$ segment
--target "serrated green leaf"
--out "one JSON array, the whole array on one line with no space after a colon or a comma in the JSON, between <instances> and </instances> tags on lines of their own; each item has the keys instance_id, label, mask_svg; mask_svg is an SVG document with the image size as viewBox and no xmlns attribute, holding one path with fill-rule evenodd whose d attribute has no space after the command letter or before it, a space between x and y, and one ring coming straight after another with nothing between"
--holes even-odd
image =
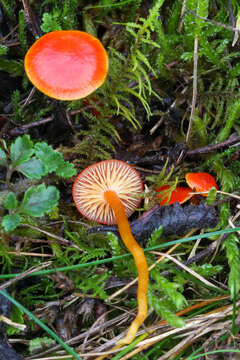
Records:
<instances>
[{"instance_id":1,"label":"serrated green leaf","mask_svg":"<svg viewBox=\"0 0 240 360\"><path fill-rule=\"evenodd\" d=\"M16 197L15 193L11 192L6 196L4 203L4 207L8 210L14 210L16 209L18 205L18 201Z\"/></svg>"},{"instance_id":2,"label":"serrated green leaf","mask_svg":"<svg viewBox=\"0 0 240 360\"><path fill-rule=\"evenodd\" d=\"M75 175L76 175L76 170L73 165L74 164L68 163L70 162L63 161L58 167L56 171L56 175L57 175L64 178L69 178Z\"/></svg>"},{"instance_id":3,"label":"serrated green leaf","mask_svg":"<svg viewBox=\"0 0 240 360\"><path fill-rule=\"evenodd\" d=\"M32 158L26 162L22 163L16 167L16 170L20 172L27 177L31 179L39 179L45 175L47 174L46 168L42 161L33 157L35 158Z\"/></svg>"},{"instance_id":4,"label":"serrated green leaf","mask_svg":"<svg viewBox=\"0 0 240 360\"><path fill-rule=\"evenodd\" d=\"M2 221L2 225L5 231L8 232L12 231L17 228L20 224L21 220L19 215L17 214L13 214L15 215L7 215L3 217Z\"/></svg>"},{"instance_id":5,"label":"serrated green leaf","mask_svg":"<svg viewBox=\"0 0 240 360\"><path fill-rule=\"evenodd\" d=\"M25 134L24 136L20 137L17 138L14 143L11 144L10 149L10 156L14 167L29 160L33 154L34 152L33 143L30 139L30 136Z\"/></svg>"},{"instance_id":6,"label":"serrated green leaf","mask_svg":"<svg viewBox=\"0 0 240 360\"><path fill-rule=\"evenodd\" d=\"M44 183L34 187L31 187L26 191L20 207L20 211L25 214L36 217L40 217L51 210L55 206L58 204L59 196L59 192L57 188L53 186L46 187Z\"/></svg>"},{"instance_id":7,"label":"serrated green leaf","mask_svg":"<svg viewBox=\"0 0 240 360\"><path fill-rule=\"evenodd\" d=\"M7 157L5 152L0 148L0 165L6 165L7 161Z\"/></svg>"},{"instance_id":8,"label":"serrated green leaf","mask_svg":"<svg viewBox=\"0 0 240 360\"><path fill-rule=\"evenodd\" d=\"M39 142L35 144L35 153L36 157L42 161L45 165L48 173L52 173L50 172L56 171L57 167L64 161L62 154L56 151L50 146L46 143L44 142Z\"/></svg>"},{"instance_id":9,"label":"serrated green leaf","mask_svg":"<svg viewBox=\"0 0 240 360\"><path fill-rule=\"evenodd\" d=\"M35 153L37 158L41 160L44 164L48 173L55 171L57 175L64 178L68 178L73 176L76 175L76 170L75 170L73 165L70 163L64 160L63 156L60 152L54 151L54 149L50 146L44 142L40 142L35 144Z\"/></svg>"}]
</instances>

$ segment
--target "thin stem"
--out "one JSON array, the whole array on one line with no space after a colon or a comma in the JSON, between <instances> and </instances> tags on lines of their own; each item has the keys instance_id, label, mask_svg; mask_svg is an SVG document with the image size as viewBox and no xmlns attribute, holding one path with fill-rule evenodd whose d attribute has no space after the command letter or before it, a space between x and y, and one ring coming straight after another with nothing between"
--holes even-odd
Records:
<instances>
[{"instance_id":1,"label":"thin stem","mask_svg":"<svg viewBox=\"0 0 240 360\"><path fill-rule=\"evenodd\" d=\"M186 137L186 143L188 143L190 138L190 134L192 127L193 120L195 112L196 101L197 97L197 75L198 57L198 37L196 36L194 40L194 60L193 79L193 91L192 100L191 111L188 129Z\"/></svg>"},{"instance_id":2,"label":"thin stem","mask_svg":"<svg viewBox=\"0 0 240 360\"><path fill-rule=\"evenodd\" d=\"M112 208L114 212L120 235L125 245L131 253L134 259L138 272L138 290L137 294L138 306L138 312L136 317L131 324L127 334L124 338L119 341L117 345L120 346L131 343L134 339L139 328L144 321L147 315L147 311L148 307L147 302L148 278L148 268L146 259L143 250L137 242L133 236L130 227L128 220L126 216L124 206L115 191L108 190L103 194L106 200Z\"/></svg>"}]
</instances>

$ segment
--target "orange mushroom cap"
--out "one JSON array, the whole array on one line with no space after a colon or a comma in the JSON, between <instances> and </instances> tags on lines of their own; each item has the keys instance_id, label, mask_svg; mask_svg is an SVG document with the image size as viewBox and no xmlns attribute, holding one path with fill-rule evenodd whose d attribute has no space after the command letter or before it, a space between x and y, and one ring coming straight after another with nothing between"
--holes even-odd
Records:
<instances>
[{"instance_id":1,"label":"orange mushroom cap","mask_svg":"<svg viewBox=\"0 0 240 360\"><path fill-rule=\"evenodd\" d=\"M198 192L209 191L212 187L218 188L216 181L214 177L208 173L202 172L198 173L187 173L185 177L186 179L187 184L194 190L195 190ZM207 194L203 194L201 195L206 197L209 195Z\"/></svg>"},{"instance_id":2,"label":"orange mushroom cap","mask_svg":"<svg viewBox=\"0 0 240 360\"><path fill-rule=\"evenodd\" d=\"M143 189L141 178L137 171L131 166L129 164L119 160L111 160L106 160L90 166L81 172L77 177L73 185L73 198L76 206L80 213L89 219L97 222L109 225L116 223L114 211L104 197L104 193L108 190L115 191L122 202L124 206L127 218L135 211L141 200L135 196L141 193Z\"/></svg>"},{"instance_id":3,"label":"orange mushroom cap","mask_svg":"<svg viewBox=\"0 0 240 360\"><path fill-rule=\"evenodd\" d=\"M167 194L165 190L171 189L169 185L165 185L155 190L158 192L163 192L164 190L164 193L157 196L157 197L160 201L160 205L168 205L173 204L177 202L181 204L185 202L191 198L192 196L192 189L185 187L176 187L176 189L172 191L170 196L169 198L169 194Z\"/></svg>"},{"instance_id":4,"label":"orange mushroom cap","mask_svg":"<svg viewBox=\"0 0 240 360\"><path fill-rule=\"evenodd\" d=\"M44 35L36 41L28 51L25 57L25 70L28 77L36 88L48 96L61 100L74 100L86 97L102 85L106 77L108 69L108 56L103 46L99 40L92 35L78 30L62 30L48 33Z\"/></svg>"}]
</instances>

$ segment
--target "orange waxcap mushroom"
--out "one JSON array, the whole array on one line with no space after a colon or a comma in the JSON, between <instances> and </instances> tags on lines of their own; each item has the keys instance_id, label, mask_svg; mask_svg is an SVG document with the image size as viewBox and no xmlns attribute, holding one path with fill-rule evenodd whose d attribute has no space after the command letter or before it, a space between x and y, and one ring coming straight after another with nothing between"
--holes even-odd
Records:
<instances>
[{"instance_id":1,"label":"orange waxcap mushroom","mask_svg":"<svg viewBox=\"0 0 240 360\"><path fill-rule=\"evenodd\" d=\"M121 236L124 243L133 256L138 272L138 291L137 295L138 303L138 312L136 317L131 324L126 336L117 343L118 347L133 341L140 326L144 321L147 315L148 268L145 256L143 250L133 236L130 227L127 217L131 215L139 204L140 199L138 195L143 191L142 182L139 174L133 167L123 161L115 160L106 160L90 166L84 170L77 177L73 185L73 198L77 208L88 219L107 224L117 224Z\"/></svg>"},{"instance_id":2,"label":"orange waxcap mushroom","mask_svg":"<svg viewBox=\"0 0 240 360\"><path fill-rule=\"evenodd\" d=\"M213 176L208 173L202 172L200 173L187 173L185 177L186 179L187 184L194 190L198 192L209 191L212 187L218 188L216 181ZM206 194L203 194L201 195L206 197L208 196L207 192Z\"/></svg>"},{"instance_id":3,"label":"orange waxcap mushroom","mask_svg":"<svg viewBox=\"0 0 240 360\"><path fill-rule=\"evenodd\" d=\"M165 185L155 190L158 192L164 192L156 197L160 200L160 205L168 205L173 204L177 202L181 204L182 204L188 200L193 196L192 194L192 190L191 188L183 187L176 187L176 189L172 191L170 197L166 190L170 189L170 187L169 185Z\"/></svg>"},{"instance_id":4,"label":"orange waxcap mushroom","mask_svg":"<svg viewBox=\"0 0 240 360\"><path fill-rule=\"evenodd\" d=\"M92 35L78 30L62 30L48 33L39 38L28 51L25 57L25 70L28 77L36 88L48 96L61 100L74 100L86 97L102 85L106 77L108 69L108 56L103 46L99 40Z\"/></svg>"},{"instance_id":5,"label":"orange waxcap mushroom","mask_svg":"<svg viewBox=\"0 0 240 360\"><path fill-rule=\"evenodd\" d=\"M73 187L73 199L78 210L82 215L91 220L108 225L117 224L113 210L106 200L104 195L107 190L115 191L125 207L126 215L128 217L136 210L141 200L137 195L141 193L143 189L141 178L137 171L127 163L119 160L115 160L106 160L90 166L80 173L75 180Z\"/></svg>"}]
</instances>

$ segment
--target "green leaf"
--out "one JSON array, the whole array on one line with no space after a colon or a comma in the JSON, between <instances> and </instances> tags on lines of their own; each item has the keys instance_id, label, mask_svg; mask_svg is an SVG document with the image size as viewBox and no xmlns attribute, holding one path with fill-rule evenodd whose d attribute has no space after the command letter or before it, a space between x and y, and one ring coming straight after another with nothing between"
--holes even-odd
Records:
<instances>
[{"instance_id":1,"label":"green leaf","mask_svg":"<svg viewBox=\"0 0 240 360\"><path fill-rule=\"evenodd\" d=\"M35 150L35 153L36 157L42 161L45 164L47 172L50 173L56 170L62 159L62 154L58 152L54 151L54 149L46 143L44 142L39 142L34 145Z\"/></svg>"},{"instance_id":2,"label":"green leaf","mask_svg":"<svg viewBox=\"0 0 240 360\"><path fill-rule=\"evenodd\" d=\"M0 165L6 165L7 161L7 157L5 152L1 149L0 150Z\"/></svg>"},{"instance_id":3,"label":"green leaf","mask_svg":"<svg viewBox=\"0 0 240 360\"><path fill-rule=\"evenodd\" d=\"M26 191L20 207L20 211L25 214L36 217L40 217L51 210L55 206L57 206L59 198L59 192L56 187L52 186L46 187L44 183L34 187L31 187Z\"/></svg>"},{"instance_id":4,"label":"green leaf","mask_svg":"<svg viewBox=\"0 0 240 360\"><path fill-rule=\"evenodd\" d=\"M33 143L30 139L30 135L25 135L17 138L13 144L11 144L10 149L10 154L12 162L14 167L29 160L34 152Z\"/></svg>"},{"instance_id":5,"label":"green leaf","mask_svg":"<svg viewBox=\"0 0 240 360\"><path fill-rule=\"evenodd\" d=\"M20 224L20 216L17 214L13 214L15 215L7 215L3 217L2 221L2 225L5 231L8 232L12 231L17 228Z\"/></svg>"},{"instance_id":6,"label":"green leaf","mask_svg":"<svg viewBox=\"0 0 240 360\"><path fill-rule=\"evenodd\" d=\"M37 158L41 160L44 164L48 173L55 171L57 175L62 177L64 178L68 178L74 176L76 173L76 171L71 163L65 161L62 154L60 152L54 151L54 149L46 143L44 142L39 142L35 144L35 153Z\"/></svg>"},{"instance_id":7,"label":"green leaf","mask_svg":"<svg viewBox=\"0 0 240 360\"><path fill-rule=\"evenodd\" d=\"M29 349L30 353L32 353L36 351L40 351L41 349L43 350L47 347L52 345L55 344L55 340L51 338L45 336L45 337L40 338L40 337L35 338L29 341Z\"/></svg>"},{"instance_id":8,"label":"green leaf","mask_svg":"<svg viewBox=\"0 0 240 360\"><path fill-rule=\"evenodd\" d=\"M15 193L11 192L6 196L4 203L4 207L9 210L14 210L16 209L18 205L18 201L16 197Z\"/></svg>"},{"instance_id":9,"label":"green leaf","mask_svg":"<svg viewBox=\"0 0 240 360\"><path fill-rule=\"evenodd\" d=\"M70 163L65 161L62 161L62 162L58 167L56 171L56 175L57 175L64 178L69 178L75 175L76 175L76 170L73 165L73 164Z\"/></svg>"},{"instance_id":10,"label":"green leaf","mask_svg":"<svg viewBox=\"0 0 240 360\"><path fill-rule=\"evenodd\" d=\"M60 15L59 10L57 10L52 14L48 13L44 13L42 19L42 21L41 30L46 33L53 31L61 30L61 25L60 27L59 21Z\"/></svg>"},{"instance_id":11,"label":"green leaf","mask_svg":"<svg viewBox=\"0 0 240 360\"><path fill-rule=\"evenodd\" d=\"M47 173L46 169L42 161L34 157L29 160L28 161L21 164L16 167L16 170L20 172L27 177L31 179L39 179Z\"/></svg>"}]
</instances>

